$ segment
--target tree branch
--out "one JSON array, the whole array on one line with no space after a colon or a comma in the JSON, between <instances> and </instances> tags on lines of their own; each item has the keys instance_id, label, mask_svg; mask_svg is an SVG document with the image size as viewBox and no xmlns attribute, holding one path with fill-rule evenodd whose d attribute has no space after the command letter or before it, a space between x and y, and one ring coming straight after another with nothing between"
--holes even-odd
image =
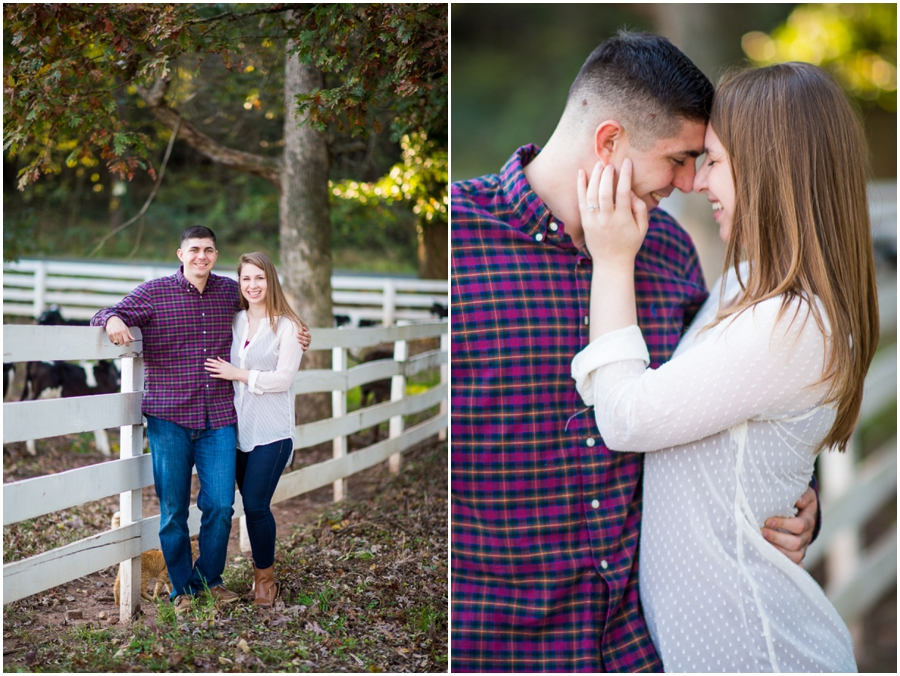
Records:
<instances>
[{"instance_id":1,"label":"tree branch","mask_svg":"<svg viewBox=\"0 0 900 676\"><path fill-rule=\"evenodd\" d=\"M279 13L285 11L286 7L282 4L276 4L271 7L244 13L227 12L211 17L194 19L187 21L185 25L193 25L218 21L223 20L233 21L258 15L263 14Z\"/></svg>"},{"instance_id":2,"label":"tree branch","mask_svg":"<svg viewBox=\"0 0 900 676\"><path fill-rule=\"evenodd\" d=\"M177 135L178 129L183 121L179 118L176 123L176 127L170 139L154 186L148 198L138 213L132 218L104 236L87 256L87 258L91 258L105 245L106 241L119 232L124 229L143 216L152 202L161 184L174 142ZM143 229L143 221L142 219L141 233ZM140 240L140 233L138 239L138 244ZM128 257L134 255L134 251Z\"/></svg>"},{"instance_id":3,"label":"tree branch","mask_svg":"<svg viewBox=\"0 0 900 676\"><path fill-rule=\"evenodd\" d=\"M173 131L180 122L178 137L200 153L217 163L239 171L264 178L281 190L281 180L282 162L280 158L273 158L228 148L205 134L187 121L182 121L179 113L164 102L164 95L169 83L165 78L158 78L150 88L137 87L137 90L157 119Z\"/></svg>"}]
</instances>

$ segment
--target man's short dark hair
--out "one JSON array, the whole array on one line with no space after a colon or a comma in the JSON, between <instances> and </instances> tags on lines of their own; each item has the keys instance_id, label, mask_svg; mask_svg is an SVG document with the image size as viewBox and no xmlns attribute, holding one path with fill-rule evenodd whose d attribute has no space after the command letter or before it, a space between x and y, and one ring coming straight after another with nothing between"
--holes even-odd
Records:
<instances>
[{"instance_id":1,"label":"man's short dark hair","mask_svg":"<svg viewBox=\"0 0 900 676\"><path fill-rule=\"evenodd\" d=\"M216 237L213 231L207 227L199 225L195 225L187 228L183 233L181 237L181 243L188 239L211 239L215 247L216 243Z\"/></svg>"},{"instance_id":2,"label":"man's short dark hair","mask_svg":"<svg viewBox=\"0 0 900 676\"><path fill-rule=\"evenodd\" d=\"M617 35L598 46L587 59L572 85L567 102L567 111L578 106L586 108L601 100L608 109L618 115L635 142L648 146L660 138L670 138L679 132L683 121L708 122L714 93L713 85L697 66L666 38L654 34L620 31Z\"/></svg>"}]
</instances>

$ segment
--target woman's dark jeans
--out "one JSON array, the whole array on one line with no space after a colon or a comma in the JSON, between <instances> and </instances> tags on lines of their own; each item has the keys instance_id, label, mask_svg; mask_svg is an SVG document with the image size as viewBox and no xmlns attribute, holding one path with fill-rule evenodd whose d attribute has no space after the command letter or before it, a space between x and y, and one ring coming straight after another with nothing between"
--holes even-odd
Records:
<instances>
[{"instance_id":1,"label":"woman's dark jeans","mask_svg":"<svg viewBox=\"0 0 900 676\"><path fill-rule=\"evenodd\" d=\"M276 532L276 523L270 508L271 500L278 482L292 452L292 439L285 439L256 447L250 452L237 451L236 470L236 480L242 498L254 563L257 568L270 568L274 563Z\"/></svg>"}]
</instances>

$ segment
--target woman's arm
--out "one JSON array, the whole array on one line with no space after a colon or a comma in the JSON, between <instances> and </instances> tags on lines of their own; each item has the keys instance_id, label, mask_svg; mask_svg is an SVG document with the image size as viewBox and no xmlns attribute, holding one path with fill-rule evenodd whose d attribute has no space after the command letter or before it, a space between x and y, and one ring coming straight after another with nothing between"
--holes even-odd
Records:
<instances>
[{"instance_id":1,"label":"woman's arm","mask_svg":"<svg viewBox=\"0 0 900 676\"><path fill-rule=\"evenodd\" d=\"M249 370L247 383L250 391L256 394L287 391L291 386L297 373L305 349L298 343L296 329L291 321L286 321L279 327L278 336L279 352L275 370L271 371Z\"/></svg>"},{"instance_id":2,"label":"woman's arm","mask_svg":"<svg viewBox=\"0 0 900 676\"><path fill-rule=\"evenodd\" d=\"M596 164L587 185L584 173L579 171L577 190L586 244L591 255L593 268L590 307L590 339L594 340L602 335L637 323L634 281L634 261L649 227L647 206L631 190L632 164L630 159L624 159L616 187L616 170L612 164L602 167L600 161Z\"/></svg>"},{"instance_id":3,"label":"woman's arm","mask_svg":"<svg viewBox=\"0 0 900 676\"><path fill-rule=\"evenodd\" d=\"M573 360L573 374L581 377L581 392L590 391L600 432L609 448L621 451L653 451L701 439L752 418L789 415L819 404L828 386L819 382L823 371L825 345L823 335L809 313L807 303L797 300L781 313L781 298L775 298L762 302L734 318L723 328L654 371L646 368L645 360L634 357L638 351L647 349L636 326L602 335Z\"/></svg>"}]
</instances>

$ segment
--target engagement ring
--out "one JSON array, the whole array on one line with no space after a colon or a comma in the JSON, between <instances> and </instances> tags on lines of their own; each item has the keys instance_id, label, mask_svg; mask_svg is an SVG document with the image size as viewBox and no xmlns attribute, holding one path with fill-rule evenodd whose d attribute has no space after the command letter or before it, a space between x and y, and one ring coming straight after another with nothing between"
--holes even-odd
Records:
<instances>
[{"instance_id":1,"label":"engagement ring","mask_svg":"<svg viewBox=\"0 0 900 676\"><path fill-rule=\"evenodd\" d=\"M592 211L600 208L600 206L598 205L588 205L588 207L587 207L589 211Z\"/></svg>"}]
</instances>

